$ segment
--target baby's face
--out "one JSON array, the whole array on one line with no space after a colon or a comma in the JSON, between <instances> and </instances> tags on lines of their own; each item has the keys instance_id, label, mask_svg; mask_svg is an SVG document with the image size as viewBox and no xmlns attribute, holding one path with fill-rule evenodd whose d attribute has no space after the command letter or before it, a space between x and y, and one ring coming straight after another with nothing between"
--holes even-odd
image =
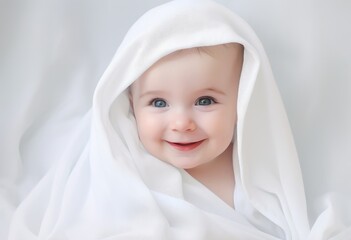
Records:
<instances>
[{"instance_id":1,"label":"baby's face","mask_svg":"<svg viewBox=\"0 0 351 240\"><path fill-rule=\"evenodd\" d=\"M158 158L179 168L190 169L215 160L225 151L232 141L236 120L236 114L237 92L242 64L242 46L238 44L232 44L208 47L202 50L196 49L184 50L170 54L156 63L147 71L131 86L131 97L140 140L148 152Z\"/></svg>"}]
</instances>

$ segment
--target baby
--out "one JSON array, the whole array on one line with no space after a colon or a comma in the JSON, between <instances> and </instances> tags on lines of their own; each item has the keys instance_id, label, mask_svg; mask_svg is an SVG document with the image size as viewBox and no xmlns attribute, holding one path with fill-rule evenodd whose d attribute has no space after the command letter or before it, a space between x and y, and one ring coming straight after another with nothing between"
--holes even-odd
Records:
<instances>
[{"instance_id":1,"label":"baby","mask_svg":"<svg viewBox=\"0 0 351 240\"><path fill-rule=\"evenodd\" d=\"M243 60L243 45L235 43L212 46L179 50L164 57L157 62L140 77L131 87L131 100L140 139L146 150L155 157L176 167L184 169L191 175L211 190L233 208L234 177L232 160L233 150L233 137L237 118L236 107L238 87Z\"/></svg>"},{"instance_id":2,"label":"baby","mask_svg":"<svg viewBox=\"0 0 351 240\"><path fill-rule=\"evenodd\" d=\"M219 239L307 239L309 228L302 178L299 163L283 105L266 55L259 40L249 26L231 11L215 2L207 0L176 0L152 9L143 15L129 30L95 90L92 109L81 124L81 131L60 160L15 212L11 225L10 239L151 239L155 240L184 239L208 240Z\"/></svg>"}]
</instances>

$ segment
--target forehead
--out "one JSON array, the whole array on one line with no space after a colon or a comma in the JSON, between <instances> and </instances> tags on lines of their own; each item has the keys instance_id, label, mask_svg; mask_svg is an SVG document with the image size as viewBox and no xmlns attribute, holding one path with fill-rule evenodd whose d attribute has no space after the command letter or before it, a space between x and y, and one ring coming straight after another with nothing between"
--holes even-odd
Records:
<instances>
[{"instance_id":1,"label":"forehead","mask_svg":"<svg viewBox=\"0 0 351 240\"><path fill-rule=\"evenodd\" d=\"M155 86L162 87L162 86L171 88L182 82L191 85L215 85L221 84L222 80L230 78L237 71L242 70L235 65L241 65L242 52L241 45L237 44L227 44L225 45L221 45L197 48L185 49L174 52L162 58L149 68L132 86L132 90L137 86L140 88L154 87Z\"/></svg>"},{"instance_id":2,"label":"forehead","mask_svg":"<svg viewBox=\"0 0 351 240\"><path fill-rule=\"evenodd\" d=\"M228 63L233 61L240 55L242 55L242 45L234 43L224 44L212 46L207 46L184 49L179 50L167 55L159 60L148 69L147 72L159 68L167 63L179 63L194 60L198 62L203 62L210 60L212 64L220 63L222 67L226 65L224 62Z\"/></svg>"}]
</instances>

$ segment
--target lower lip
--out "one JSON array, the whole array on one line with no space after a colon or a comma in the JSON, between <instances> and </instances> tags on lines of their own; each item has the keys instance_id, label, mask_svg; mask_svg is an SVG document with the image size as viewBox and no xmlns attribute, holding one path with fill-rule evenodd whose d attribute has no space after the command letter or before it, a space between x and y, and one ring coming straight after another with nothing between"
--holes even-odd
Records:
<instances>
[{"instance_id":1,"label":"lower lip","mask_svg":"<svg viewBox=\"0 0 351 240\"><path fill-rule=\"evenodd\" d=\"M182 144L170 142L168 142L171 146L180 151L190 151L196 148L200 145L201 145L204 140L200 141L192 143L186 144Z\"/></svg>"}]
</instances>

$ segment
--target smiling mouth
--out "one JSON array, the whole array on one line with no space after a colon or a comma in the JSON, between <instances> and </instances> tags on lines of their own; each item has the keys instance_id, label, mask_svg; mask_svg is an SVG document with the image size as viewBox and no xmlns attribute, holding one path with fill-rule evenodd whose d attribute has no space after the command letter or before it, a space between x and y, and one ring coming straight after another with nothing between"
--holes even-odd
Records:
<instances>
[{"instance_id":1,"label":"smiling mouth","mask_svg":"<svg viewBox=\"0 0 351 240\"><path fill-rule=\"evenodd\" d=\"M203 143L204 140L201 140L201 141L185 143L169 142L167 141L168 145L169 144L176 149L180 151L188 151L192 150L196 148Z\"/></svg>"}]
</instances>

